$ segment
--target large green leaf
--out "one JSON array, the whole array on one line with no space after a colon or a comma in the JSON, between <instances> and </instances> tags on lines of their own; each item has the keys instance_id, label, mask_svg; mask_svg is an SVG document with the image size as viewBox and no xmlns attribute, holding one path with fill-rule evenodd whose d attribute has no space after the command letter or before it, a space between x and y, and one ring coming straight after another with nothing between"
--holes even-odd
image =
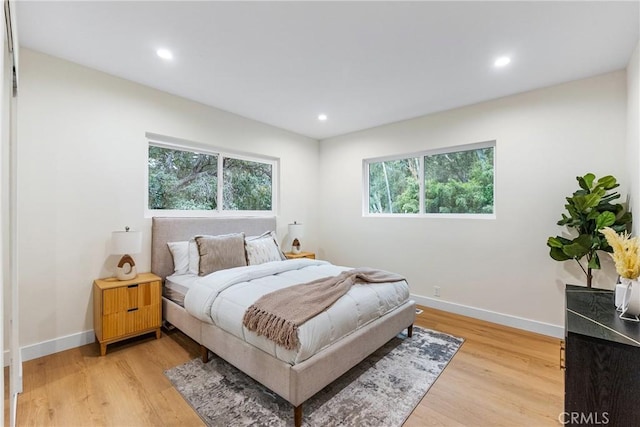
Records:
<instances>
[{"instance_id":1,"label":"large green leaf","mask_svg":"<svg viewBox=\"0 0 640 427\"><path fill-rule=\"evenodd\" d=\"M566 255L560 248L552 247L550 250L550 254L551 258L557 261L564 261L572 259L572 258Z\"/></svg>"},{"instance_id":2,"label":"large green leaf","mask_svg":"<svg viewBox=\"0 0 640 427\"><path fill-rule=\"evenodd\" d=\"M603 197L601 201L602 204L608 204L613 200L620 198L620 194L616 192L614 192ZM614 206L621 207L621 205L620 205L616 205Z\"/></svg>"},{"instance_id":3,"label":"large green leaf","mask_svg":"<svg viewBox=\"0 0 640 427\"><path fill-rule=\"evenodd\" d=\"M594 193L589 194L582 196L574 196L573 200L575 207L578 211L585 212L597 206L599 203L602 197L598 191Z\"/></svg>"},{"instance_id":4,"label":"large green leaf","mask_svg":"<svg viewBox=\"0 0 640 427\"><path fill-rule=\"evenodd\" d=\"M590 186L588 185L583 177L576 177L580 187L583 189L588 191L590 188ZM574 194L575 196L575 193Z\"/></svg>"},{"instance_id":5,"label":"large green leaf","mask_svg":"<svg viewBox=\"0 0 640 427\"><path fill-rule=\"evenodd\" d=\"M578 244L570 244L572 245L567 245L561 250L569 257L575 259L580 259L588 253L590 249Z\"/></svg>"},{"instance_id":6,"label":"large green leaf","mask_svg":"<svg viewBox=\"0 0 640 427\"><path fill-rule=\"evenodd\" d=\"M564 253L568 256L572 258L579 259L586 255L591 250L592 244L592 240L591 235L583 234L573 240L572 244L565 245L562 249Z\"/></svg>"},{"instance_id":7,"label":"large green leaf","mask_svg":"<svg viewBox=\"0 0 640 427\"><path fill-rule=\"evenodd\" d=\"M618 187L617 181L613 176L609 175L608 175L601 178L597 180L597 185L600 186L606 190L609 190Z\"/></svg>"},{"instance_id":8,"label":"large green leaf","mask_svg":"<svg viewBox=\"0 0 640 427\"><path fill-rule=\"evenodd\" d=\"M557 225L561 225L559 226L565 225L573 220L571 219L573 218L568 217L564 214L562 214L562 218L557 222Z\"/></svg>"},{"instance_id":9,"label":"large green leaf","mask_svg":"<svg viewBox=\"0 0 640 427\"><path fill-rule=\"evenodd\" d=\"M569 204L565 205L565 207L569 213L569 214L572 218L576 218L580 216L579 210L576 208L574 203Z\"/></svg>"},{"instance_id":10,"label":"large green leaf","mask_svg":"<svg viewBox=\"0 0 640 427\"><path fill-rule=\"evenodd\" d=\"M577 177L580 187L586 190L590 190L592 187L593 182L595 178L595 175L591 173L587 173L584 177Z\"/></svg>"},{"instance_id":11,"label":"large green leaf","mask_svg":"<svg viewBox=\"0 0 640 427\"><path fill-rule=\"evenodd\" d=\"M596 219L596 230L599 230L605 227L608 227L612 225L616 222L616 217L614 213L610 212L606 211L608 212L603 212L598 215Z\"/></svg>"},{"instance_id":12,"label":"large green leaf","mask_svg":"<svg viewBox=\"0 0 640 427\"><path fill-rule=\"evenodd\" d=\"M549 247L561 248L566 245L572 243L572 241L568 239L558 236L554 237L549 237L547 243Z\"/></svg>"}]
</instances>

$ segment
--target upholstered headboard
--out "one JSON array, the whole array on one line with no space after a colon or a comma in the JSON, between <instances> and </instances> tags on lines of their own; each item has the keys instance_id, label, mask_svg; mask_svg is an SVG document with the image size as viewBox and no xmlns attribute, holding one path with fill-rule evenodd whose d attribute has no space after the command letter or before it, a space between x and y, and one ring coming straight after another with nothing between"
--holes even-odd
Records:
<instances>
[{"instance_id":1,"label":"upholstered headboard","mask_svg":"<svg viewBox=\"0 0 640 427\"><path fill-rule=\"evenodd\" d=\"M153 217L152 222L151 271L163 279L173 273L173 260L166 242L185 241L197 235L216 235L243 232L248 236L253 235L259 235L266 231L276 230L276 217L219 218L187 218Z\"/></svg>"}]
</instances>

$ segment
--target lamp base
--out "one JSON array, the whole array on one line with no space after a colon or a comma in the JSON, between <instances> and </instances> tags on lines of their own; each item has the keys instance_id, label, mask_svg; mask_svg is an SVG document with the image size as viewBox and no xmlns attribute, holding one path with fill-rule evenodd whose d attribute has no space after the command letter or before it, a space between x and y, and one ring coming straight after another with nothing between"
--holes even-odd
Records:
<instances>
[{"instance_id":1,"label":"lamp base","mask_svg":"<svg viewBox=\"0 0 640 427\"><path fill-rule=\"evenodd\" d=\"M299 254L301 251L301 246L300 242L298 238L295 238L292 243L292 247L291 252L294 254Z\"/></svg>"},{"instance_id":2,"label":"lamp base","mask_svg":"<svg viewBox=\"0 0 640 427\"><path fill-rule=\"evenodd\" d=\"M117 279L122 281L135 279L137 276L137 270L133 259L130 255L126 254L121 258L116 268L116 275Z\"/></svg>"}]
</instances>

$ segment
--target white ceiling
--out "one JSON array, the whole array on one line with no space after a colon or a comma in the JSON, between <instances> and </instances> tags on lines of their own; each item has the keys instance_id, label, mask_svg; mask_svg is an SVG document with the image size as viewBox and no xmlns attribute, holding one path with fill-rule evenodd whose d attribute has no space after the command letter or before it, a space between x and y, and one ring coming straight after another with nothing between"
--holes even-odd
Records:
<instances>
[{"instance_id":1,"label":"white ceiling","mask_svg":"<svg viewBox=\"0 0 640 427\"><path fill-rule=\"evenodd\" d=\"M334 136L563 82L625 68L639 37L640 19L639 2L252 2L120 1L98 2L19 1L17 11L19 41L21 45L278 127L318 139ZM493 68L493 61L500 55L510 55L513 63L502 69ZM175 54L172 62L162 61L154 52L162 46ZM316 117L324 112L329 120L321 123Z\"/></svg>"}]
</instances>

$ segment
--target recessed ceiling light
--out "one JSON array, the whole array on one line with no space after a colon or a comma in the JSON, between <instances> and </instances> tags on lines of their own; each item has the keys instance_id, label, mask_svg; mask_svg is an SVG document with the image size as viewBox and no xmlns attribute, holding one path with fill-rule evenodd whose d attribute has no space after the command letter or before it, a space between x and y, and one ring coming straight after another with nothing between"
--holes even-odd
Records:
<instances>
[{"instance_id":1,"label":"recessed ceiling light","mask_svg":"<svg viewBox=\"0 0 640 427\"><path fill-rule=\"evenodd\" d=\"M507 65L511 62L511 59L509 57L505 56L501 57L500 57L495 60L494 65L496 67L503 67Z\"/></svg>"},{"instance_id":2,"label":"recessed ceiling light","mask_svg":"<svg viewBox=\"0 0 640 427\"><path fill-rule=\"evenodd\" d=\"M322 121L326 121L327 119L327 115L325 114L322 114L318 115L318 120Z\"/></svg>"},{"instance_id":3,"label":"recessed ceiling light","mask_svg":"<svg viewBox=\"0 0 640 427\"><path fill-rule=\"evenodd\" d=\"M172 52L167 49L161 48L156 51L157 55L161 58L167 60L171 60L173 59L173 55Z\"/></svg>"}]
</instances>

